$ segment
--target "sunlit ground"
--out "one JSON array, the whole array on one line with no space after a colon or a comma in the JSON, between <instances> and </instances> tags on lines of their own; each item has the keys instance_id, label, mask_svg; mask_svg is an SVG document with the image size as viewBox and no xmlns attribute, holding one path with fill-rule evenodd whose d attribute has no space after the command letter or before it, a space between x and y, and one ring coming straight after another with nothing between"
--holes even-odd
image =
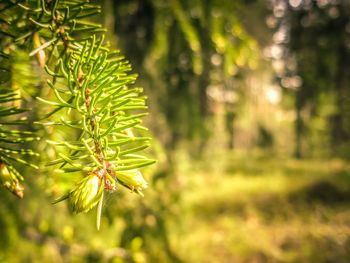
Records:
<instances>
[{"instance_id":1,"label":"sunlit ground","mask_svg":"<svg viewBox=\"0 0 350 263\"><path fill-rule=\"evenodd\" d=\"M194 167L190 174L182 175L186 189L182 193L183 212L170 228L176 230L171 234L173 244L180 256L188 262L340 262L350 262L350 164L340 160L297 161L290 159L258 158L252 159L244 155L240 156L226 154L217 158L220 163L226 162L226 169L221 171L202 163Z\"/></svg>"},{"instance_id":2,"label":"sunlit ground","mask_svg":"<svg viewBox=\"0 0 350 263\"><path fill-rule=\"evenodd\" d=\"M318 262L350 263L350 163L339 159L327 160L300 160L276 158L252 154L223 153L206 156L205 161L187 162L185 157L179 156L179 160L183 159L174 176L161 185L153 184L145 193L144 199L123 191L107 199L103 214L101 231L95 229L95 212L76 215L69 213L64 203L52 207L49 197L39 196L32 203L29 198L19 202L2 192L2 196L8 199L9 207L0 206L1 239L0 262L172 262L170 258L164 255L170 251L177 258L184 262L194 263L287 262ZM130 244L124 245L123 240L133 240ZM159 207L159 198L166 205ZM168 235L169 240L164 239L163 233ZM163 221L158 221L160 216L164 216ZM161 228L164 222L165 230Z\"/></svg>"}]
</instances>

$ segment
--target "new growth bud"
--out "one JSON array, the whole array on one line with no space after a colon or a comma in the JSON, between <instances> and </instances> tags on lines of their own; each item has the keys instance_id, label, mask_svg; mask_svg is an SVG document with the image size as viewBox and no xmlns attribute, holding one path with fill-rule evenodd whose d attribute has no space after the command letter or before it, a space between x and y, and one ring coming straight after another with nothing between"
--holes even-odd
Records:
<instances>
[{"instance_id":1,"label":"new growth bud","mask_svg":"<svg viewBox=\"0 0 350 263\"><path fill-rule=\"evenodd\" d=\"M94 173L91 173L81 180L76 186L69 194L69 202L74 212L78 213L83 212L87 212L97 205L102 196L104 189L104 181Z\"/></svg>"},{"instance_id":2,"label":"new growth bud","mask_svg":"<svg viewBox=\"0 0 350 263\"><path fill-rule=\"evenodd\" d=\"M18 179L14 173L10 171L4 163L0 163L0 180L5 188L6 188L15 195L19 198L23 198L24 193L24 189L22 185L20 184Z\"/></svg>"},{"instance_id":3,"label":"new growth bud","mask_svg":"<svg viewBox=\"0 0 350 263\"><path fill-rule=\"evenodd\" d=\"M148 185L148 184L139 170L135 169L134 170L122 171L117 172L116 175L117 179L123 183L126 186L133 191L137 192L138 194L143 195L141 191L149 186Z\"/></svg>"}]
</instances>

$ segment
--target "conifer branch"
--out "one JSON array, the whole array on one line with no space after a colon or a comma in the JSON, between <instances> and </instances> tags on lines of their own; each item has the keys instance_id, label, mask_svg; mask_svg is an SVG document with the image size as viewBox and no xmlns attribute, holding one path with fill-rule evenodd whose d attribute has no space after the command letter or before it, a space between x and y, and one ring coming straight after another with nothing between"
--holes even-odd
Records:
<instances>
[{"instance_id":1,"label":"conifer branch","mask_svg":"<svg viewBox=\"0 0 350 263\"><path fill-rule=\"evenodd\" d=\"M136 136L132 130L145 130L140 119L146 115L145 96L141 96L142 88L132 87L136 79L136 75L129 74L131 66L118 52L110 51L104 40L104 29L101 25L85 20L100 13L101 7L91 1L77 0L68 1L60 0L29 0L24 2L11 2L0 6L0 19L7 21L0 29L2 34L12 41L12 45L19 49L32 48L28 55L34 57L46 73L49 96L37 96L37 103L43 107L45 113L36 123L44 127L51 127L56 131L61 131L64 138L56 139L54 135L47 142L55 147L57 152L57 159L49 161L49 165L59 165L57 171L65 173L81 172L83 177L70 192L54 202L58 202L68 198L74 212L86 212L99 204L97 221L99 226L104 191L114 192L119 184L141 195L143 190L148 185L138 169L155 162L137 153L148 147L150 138Z\"/></svg>"}]
</instances>

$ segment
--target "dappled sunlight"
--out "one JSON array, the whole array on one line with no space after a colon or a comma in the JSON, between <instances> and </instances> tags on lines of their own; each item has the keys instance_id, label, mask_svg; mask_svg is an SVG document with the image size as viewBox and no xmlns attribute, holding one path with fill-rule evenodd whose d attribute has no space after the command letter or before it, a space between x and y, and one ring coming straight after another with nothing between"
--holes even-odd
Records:
<instances>
[{"instance_id":1,"label":"dappled sunlight","mask_svg":"<svg viewBox=\"0 0 350 263\"><path fill-rule=\"evenodd\" d=\"M190 175L186 190L182 197L184 218L182 238L173 237L182 254L189 257L190 261L215 262L219 257L221 262L230 262L230 260L264 262L268 259L285 262L293 262L303 260L312 261L326 257L333 262L342 262L345 255L350 229L348 222L350 218L348 206L350 194L350 187L348 178L341 178L350 175L350 165L341 160L325 161L299 161L288 159L281 162L275 159L259 160L254 158L251 165L236 162L234 172L221 174L202 171ZM334 249L327 255L320 255L319 251ZM196 251L195 255L190 251Z\"/></svg>"}]
</instances>

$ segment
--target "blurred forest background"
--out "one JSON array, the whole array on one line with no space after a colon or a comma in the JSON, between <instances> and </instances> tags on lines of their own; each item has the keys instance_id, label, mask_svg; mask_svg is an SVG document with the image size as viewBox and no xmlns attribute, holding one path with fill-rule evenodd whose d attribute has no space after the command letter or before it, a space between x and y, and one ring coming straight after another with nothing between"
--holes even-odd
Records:
<instances>
[{"instance_id":1,"label":"blurred forest background","mask_svg":"<svg viewBox=\"0 0 350 263\"><path fill-rule=\"evenodd\" d=\"M159 162L145 170L145 176L150 183L144 198L121 191L107 197L100 231L95 231L95 213L73 215L65 204L50 205L57 187L53 174L26 174L26 197L20 201L5 191L0 191L0 262L260 262L350 262L350 0L190 0L103 0L101 21L108 29L107 35L112 46L121 50L139 76L137 85L145 87L150 113L145 123L154 139L150 154Z\"/></svg>"}]
</instances>

